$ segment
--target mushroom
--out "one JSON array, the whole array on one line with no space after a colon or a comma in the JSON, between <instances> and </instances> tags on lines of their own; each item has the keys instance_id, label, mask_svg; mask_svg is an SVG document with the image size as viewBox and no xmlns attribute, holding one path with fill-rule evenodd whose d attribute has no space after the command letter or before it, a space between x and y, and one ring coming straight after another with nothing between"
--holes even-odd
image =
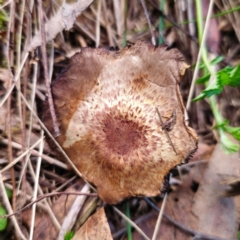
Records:
<instances>
[{"instance_id":1,"label":"mushroom","mask_svg":"<svg viewBox=\"0 0 240 240\"><path fill-rule=\"evenodd\" d=\"M99 195L105 203L115 204L129 196L156 196L162 192L164 185L164 176L175 166L184 162L197 148L197 136L193 129L187 126L186 119L186 114L179 88L179 84L188 66L185 62L181 53L175 49L170 49L165 46L154 47L149 43L140 41L119 51L113 51L103 48L84 48L78 53L73 56L67 69L52 85L52 91L55 109L61 133L56 139L66 152L74 164L82 174L85 179L96 186ZM53 126L48 108L42 118L46 126L53 134Z\"/></svg>"}]
</instances>

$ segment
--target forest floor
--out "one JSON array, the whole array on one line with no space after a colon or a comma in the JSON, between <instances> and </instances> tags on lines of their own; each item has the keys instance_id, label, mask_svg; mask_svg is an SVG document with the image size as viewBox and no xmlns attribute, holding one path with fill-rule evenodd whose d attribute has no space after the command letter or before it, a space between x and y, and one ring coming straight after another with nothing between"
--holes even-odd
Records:
<instances>
[{"instance_id":1,"label":"forest floor","mask_svg":"<svg viewBox=\"0 0 240 240\"><path fill-rule=\"evenodd\" d=\"M64 2L60 0L50 1L23 1L0 1L0 78L0 134L0 216L16 213L7 219L0 217L0 239L144 239L178 240L193 239L240 239L239 229L240 209L240 153L240 69L240 0L177 0L143 0L139 1L101 0L95 1L79 0L79 5L74 9L68 7L76 2L72 0ZM104 204L91 189L93 195L89 194L88 184L74 171L69 168L64 157L51 148L46 140L40 118L43 113L43 106L49 91L46 80L55 81L68 65L72 56L86 47L96 48L101 47L118 51L139 40L150 42L155 45L164 44L170 48L177 48L183 55L189 67L180 83L180 91L189 116L189 126L194 129L198 136L198 149L188 163L179 166L170 179L171 193L155 197L131 197L116 205ZM47 22L46 35L46 46L41 39L43 32L38 32L44 21ZM70 194L81 191L88 196ZM202 93L200 101L191 101ZM57 14L64 9L63 17ZM199 78L202 84L194 83Z\"/></svg>"}]
</instances>

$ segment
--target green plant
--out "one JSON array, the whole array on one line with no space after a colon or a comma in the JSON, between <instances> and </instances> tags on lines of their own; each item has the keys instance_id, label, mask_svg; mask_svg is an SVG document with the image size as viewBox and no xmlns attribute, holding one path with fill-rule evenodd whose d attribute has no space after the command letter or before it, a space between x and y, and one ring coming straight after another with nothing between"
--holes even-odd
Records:
<instances>
[{"instance_id":1,"label":"green plant","mask_svg":"<svg viewBox=\"0 0 240 240\"><path fill-rule=\"evenodd\" d=\"M8 222L6 218L1 218L7 214L5 213L7 213L5 208L1 206L1 203L0 205L0 232L6 229L7 223Z\"/></svg>"},{"instance_id":2,"label":"green plant","mask_svg":"<svg viewBox=\"0 0 240 240\"><path fill-rule=\"evenodd\" d=\"M3 218L7 213L6 209L2 206L2 205L0 201L0 231L4 231L6 227L8 222L6 218ZM12 197L12 191L10 189L5 187L6 193L9 199Z\"/></svg>"},{"instance_id":3,"label":"green plant","mask_svg":"<svg viewBox=\"0 0 240 240\"><path fill-rule=\"evenodd\" d=\"M214 127L218 130L221 144L225 151L225 152L230 153L237 152L239 149L239 145L234 144L228 137L226 133L230 134L232 136L237 140L240 141L240 127L232 127L228 125L228 121L224 119L218 109L215 95L220 94L225 86L237 87L240 86L240 65L233 67L228 66L224 68L217 72L214 71L212 65L219 63L222 59L221 57L209 62L208 58L208 54L204 44L201 44L201 48L200 50L203 63L198 66L203 70L204 75L195 82L199 84L205 84L205 88L201 94L196 97L193 101L197 101L203 99L207 97L213 113L216 123ZM203 34L202 15L201 0L196 1L197 18L198 34L198 38L200 43L204 43Z\"/></svg>"},{"instance_id":4,"label":"green plant","mask_svg":"<svg viewBox=\"0 0 240 240\"><path fill-rule=\"evenodd\" d=\"M71 240L73 237L74 236L74 232L70 231L68 231L65 235L64 240Z\"/></svg>"}]
</instances>

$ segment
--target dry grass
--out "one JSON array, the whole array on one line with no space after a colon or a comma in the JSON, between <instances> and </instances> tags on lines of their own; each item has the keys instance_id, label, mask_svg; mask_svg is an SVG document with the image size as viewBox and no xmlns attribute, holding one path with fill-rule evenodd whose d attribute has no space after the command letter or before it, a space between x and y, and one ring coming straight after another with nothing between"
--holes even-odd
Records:
<instances>
[{"instance_id":1,"label":"dry grass","mask_svg":"<svg viewBox=\"0 0 240 240\"><path fill-rule=\"evenodd\" d=\"M135 0L131 1L105 0L94 1L91 6L78 17L70 31L62 31L46 45L48 69L48 74L44 77L43 57L39 47L29 53L25 51L40 27L39 14L39 7L36 1L7 1L1 6L0 16L8 21L0 20L2 25L0 41L1 50L0 55L1 104L0 113L1 142L0 155L0 204L3 204L10 214L24 207L30 201L34 201L38 195L48 194L52 192L63 191L76 184L84 184L74 172L68 170L65 161L57 156L44 141L44 133L41 122L38 117L47 91L44 78L48 78L54 81L59 73L67 64L71 56L83 47L107 47L112 46L121 49L129 42L136 42L137 40L162 41L170 46L179 48L185 56L188 63L192 64L196 63L199 47L195 22L195 16L194 1L188 0L174 1L166 0L162 16L159 7L159 2L154 0L144 1L149 19L146 18L143 7L139 1ZM206 40L210 55L223 55L225 59L222 65L235 65L240 63L240 17L239 10L213 19ZM56 196L52 196L32 206L30 210L23 212L12 217L5 232L0 235L0 239L33 239L34 229L43 217L53 223L52 227L57 233L61 227L64 216L56 216L56 203L67 209L64 204L66 199L61 199ZM211 129L214 121L210 108L205 100L193 105L189 108L190 124L199 133L200 141L210 144L214 144L216 140ZM231 90L227 88L218 100L223 115L235 126L239 126L240 122L239 98L240 94L239 89ZM126 239L125 223L112 206L106 206L106 211L114 239ZM128 200L131 210L132 219L137 222L145 221L151 208L144 200L135 198ZM101 203L94 198L89 197L77 218L74 230L76 230ZM57 1L43 1L43 16L46 21L56 14L63 2ZM214 8L215 13L225 12L240 5L240 1L226 0L216 0ZM183 97L186 104L189 93L193 72L191 69L186 75L181 86ZM12 197L10 203L4 190L4 186L12 190ZM196 96L202 88L194 86L193 92ZM126 201L117 207L124 211ZM164 23L163 29L159 29L160 20ZM207 6L203 4L204 13L207 13ZM156 203L162 199L155 198ZM229 93L231 93L231 101L229 101ZM43 227L38 231L44 231Z\"/></svg>"}]
</instances>

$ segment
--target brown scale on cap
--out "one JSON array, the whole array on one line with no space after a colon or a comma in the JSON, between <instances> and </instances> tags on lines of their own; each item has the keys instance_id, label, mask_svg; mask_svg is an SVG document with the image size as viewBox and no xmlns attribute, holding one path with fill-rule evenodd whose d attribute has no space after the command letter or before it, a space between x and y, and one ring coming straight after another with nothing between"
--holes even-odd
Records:
<instances>
[{"instance_id":1,"label":"brown scale on cap","mask_svg":"<svg viewBox=\"0 0 240 240\"><path fill-rule=\"evenodd\" d=\"M179 90L179 84L187 66L180 52L175 49L168 50L164 45L156 48L149 43L143 42L138 42L119 51L111 51L101 48L96 49L86 48L72 58L66 71L53 83L52 88L55 109L60 126L61 136L56 138L85 179L96 186L100 197L107 203L114 204L129 196L154 196L160 194L165 175L175 166L183 162L197 148L197 137L193 129L188 127L185 120L185 110ZM175 116L171 129L167 132L176 151L172 147L156 112L156 107L161 115L163 122L169 120L174 112ZM44 122L49 130L53 133L53 127L49 111L48 109L43 117Z\"/></svg>"}]
</instances>

